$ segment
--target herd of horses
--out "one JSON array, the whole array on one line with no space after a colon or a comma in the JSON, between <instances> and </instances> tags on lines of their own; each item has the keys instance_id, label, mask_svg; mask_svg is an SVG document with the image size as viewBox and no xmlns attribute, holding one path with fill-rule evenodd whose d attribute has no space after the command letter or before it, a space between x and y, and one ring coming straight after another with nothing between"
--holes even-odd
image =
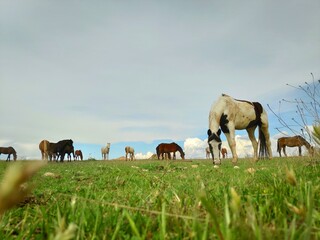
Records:
<instances>
[{"instance_id":1,"label":"herd of horses","mask_svg":"<svg viewBox=\"0 0 320 240\"><path fill-rule=\"evenodd\" d=\"M210 158L210 153L214 164L221 164L221 156L226 159L227 155L227 148L221 148L222 143L220 135L222 131L226 137L232 156L232 163L237 164L238 156L236 151L235 130L246 130L254 150L253 159L257 161L262 158L272 158L271 143L268 128L268 117L266 112L260 103L235 99L223 93L213 104L210 110L209 116L208 143L206 150L206 158ZM44 140L40 142L39 147L42 156L42 160L57 160L64 161L65 154L70 162L72 153L74 160L83 160L83 156L81 150L74 151L73 142L70 138L54 143ZM286 157L286 147L298 147L300 157L302 153L301 147L305 145L310 155L314 155L314 148L301 136L295 136L291 137L282 137L277 140L277 151L281 158L281 150ZM173 142L171 143L161 143L156 148L156 154L158 159L164 159L167 155L170 160L173 153L173 159L176 159L176 152L179 152L182 159L185 159L185 154L180 146ZM17 160L17 154L14 148L10 147L0 147L0 154L9 154L6 161L10 161L10 156L13 155L13 159ZM109 160L110 142L107 145L101 148L102 159ZM126 159L134 160L134 149L129 146L125 147ZM256 128L258 128L259 133L257 142L254 133Z\"/></svg>"},{"instance_id":2,"label":"herd of horses","mask_svg":"<svg viewBox=\"0 0 320 240\"><path fill-rule=\"evenodd\" d=\"M64 161L65 156L67 153L67 160L71 162L71 156L72 154L74 160L83 160L83 155L81 150L74 150L73 141L70 139L65 139L67 140L62 140L56 143L49 142L48 140L42 140L39 144L39 148L41 152L42 158L42 160L52 161L53 160L58 161L60 157L60 162Z\"/></svg>"}]
</instances>

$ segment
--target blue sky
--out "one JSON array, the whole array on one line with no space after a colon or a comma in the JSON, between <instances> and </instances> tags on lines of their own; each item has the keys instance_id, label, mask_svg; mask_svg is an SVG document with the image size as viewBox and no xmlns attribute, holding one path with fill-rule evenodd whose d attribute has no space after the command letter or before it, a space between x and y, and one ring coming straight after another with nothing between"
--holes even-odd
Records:
<instances>
[{"instance_id":1,"label":"blue sky","mask_svg":"<svg viewBox=\"0 0 320 240\"><path fill-rule=\"evenodd\" d=\"M194 142L201 145L196 139L205 140L210 106L222 92L239 99L246 99L276 106L284 96L294 96L295 92L285 84L297 85L311 80L310 71L319 78L320 55L319 0L297 1L128 1L78 1L2 0L0 4L0 82L0 108L2 115L0 130L0 145L5 146L11 145L15 147L19 156L29 158L40 158L38 144L43 138L53 142L73 138L76 148L84 148L84 155L100 158L100 148L111 142L110 158L116 158L124 155L124 145L132 145L141 156L153 151L160 141L175 141L191 150ZM270 130L272 134L277 134L272 123Z\"/></svg>"}]
</instances>

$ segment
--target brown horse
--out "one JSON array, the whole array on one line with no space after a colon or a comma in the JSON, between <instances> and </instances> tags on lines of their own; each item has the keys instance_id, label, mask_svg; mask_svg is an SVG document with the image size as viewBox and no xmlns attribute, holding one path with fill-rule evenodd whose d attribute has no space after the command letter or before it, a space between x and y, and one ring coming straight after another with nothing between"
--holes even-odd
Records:
<instances>
[{"instance_id":1,"label":"brown horse","mask_svg":"<svg viewBox=\"0 0 320 240\"><path fill-rule=\"evenodd\" d=\"M47 140L42 140L39 144L39 148L41 152L42 158L42 160L48 160L48 151L49 141Z\"/></svg>"},{"instance_id":2,"label":"brown horse","mask_svg":"<svg viewBox=\"0 0 320 240\"><path fill-rule=\"evenodd\" d=\"M225 157L226 159L227 153L227 149L225 148L221 148L221 153L224 159ZM208 146L206 149L206 158L209 159L210 159L210 149Z\"/></svg>"},{"instance_id":3,"label":"brown horse","mask_svg":"<svg viewBox=\"0 0 320 240\"><path fill-rule=\"evenodd\" d=\"M281 150L283 150L284 155L287 157L286 151L285 150L286 146L291 147L298 147L299 151L299 156L301 156L301 147L304 146L308 149L309 154L312 156L314 152L314 150L312 146L302 137L298 135L297 136L291 137L282 137L278 139L277 144L277 153L278 151L281 158Z\"/></svg>"},{"instance_id":4,"label":"brown horse","mask_svg":"<svg viewBox=\"0 0 320 240\"><path fill-rule=\"evenodd\" d=\"M225 148L221 148L221 153L223 157L224 160L227 156L227 149Z\"/></svg>"},{"instance_id":5,"label":"brown horse","mask_svg":"<svg viewBox=\"0 0 320 240\"><path fill-rule=\"evenodd\" d=\"M166 143L162 143L157 146L156 149L158 159L160 159L160 154L163 160L164 158L164 154L168 154L169 159L171 159L171 156L170 154L172 151L173 155L173 159L176 159L176 155L175 154L178 150L180 153L180 155L183 160L185 155L185 154L182 149L179 145L173 142L168 144Z\"/></svg>"},{"instance_id":6,"label":"brown horse","mask_svg":"<svg viewBox=\"0 0 320 240\"><path fill-rule=\"evenodd\" d=\"M10 157L12 153L13 154L14 160L15 162L17 158L17 156L16 152L14 148L10 146L11 147L0 147L0 155L1 153L4 154L8 154L8 156L6 160L6 161L10 161Z\"/></svg>"},{"instance_id":7,"label":"brown horse","mask_svg":"<svg viewBox=\"0 0 320 240\"><path fill-rule=\"evenodd\" d=\"M52 143L46 140L42 140L39 145L39 148L41 152L43 161L44 160L48 160L49 157L50 160L61 157L60 158L61 163L62 162L66 153L68 154L68 158L71 159L70 153L71 155L71 152L74 156L73 150L74 152L73 145L73 141L70 139L66 139L68 140L62 140L56 143Z\"/></svg>"},{"instance_id":8,"label":"brown horse","mask_svg":"<svg viewBox=\"0 0 320 240\"><path fill-rule=\"evenodd\" d=\"M76 150L75 153L75 160L78 160L80 158L82 161L83 159L83 155L81 150Z\"/></svg>"}]
</instances>

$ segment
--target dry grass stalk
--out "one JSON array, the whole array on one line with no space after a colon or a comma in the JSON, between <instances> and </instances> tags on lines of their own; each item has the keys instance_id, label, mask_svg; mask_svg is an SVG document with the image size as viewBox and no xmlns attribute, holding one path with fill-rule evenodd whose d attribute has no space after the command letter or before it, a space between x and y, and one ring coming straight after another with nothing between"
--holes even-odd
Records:
<instances>
[{"instance_id":1,"label":"dry grass stalk","mask_svg":"<svg viewBox=\"0 0 320 240\"><path fill-rule=\"evenodd\" d=\"M46 163L41 162L37 163L34 162L26 164L15 164L10 166L6 171L3 178L2 182L0 186L0 216L7 210L13 207L17 204L24 200L30 191L30 187L25 183Z\"/></svg>"}]
</instances>

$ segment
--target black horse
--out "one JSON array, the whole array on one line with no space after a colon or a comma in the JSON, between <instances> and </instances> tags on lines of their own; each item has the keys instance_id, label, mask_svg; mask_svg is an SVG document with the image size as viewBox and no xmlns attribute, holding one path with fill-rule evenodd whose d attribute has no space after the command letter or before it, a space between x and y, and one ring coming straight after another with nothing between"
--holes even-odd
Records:
<instances>
[{"instance_id":1,"label":"black horse","mask_svg":"<svg viewBox=\"0 0 320 240\"><path fill-rule=\"evenodd\" d=\"M63 162L66 153L69 154L72 152L73 154L73 150L70 151L70 149L74 149L73 145L73 141L70 139L66 140L62 140L56 143L49 143L48 150L48 154L51 161L53 157L54 158L57 157L59 158L60 156L60 161Z\"/></svg>"}]
</instances>

